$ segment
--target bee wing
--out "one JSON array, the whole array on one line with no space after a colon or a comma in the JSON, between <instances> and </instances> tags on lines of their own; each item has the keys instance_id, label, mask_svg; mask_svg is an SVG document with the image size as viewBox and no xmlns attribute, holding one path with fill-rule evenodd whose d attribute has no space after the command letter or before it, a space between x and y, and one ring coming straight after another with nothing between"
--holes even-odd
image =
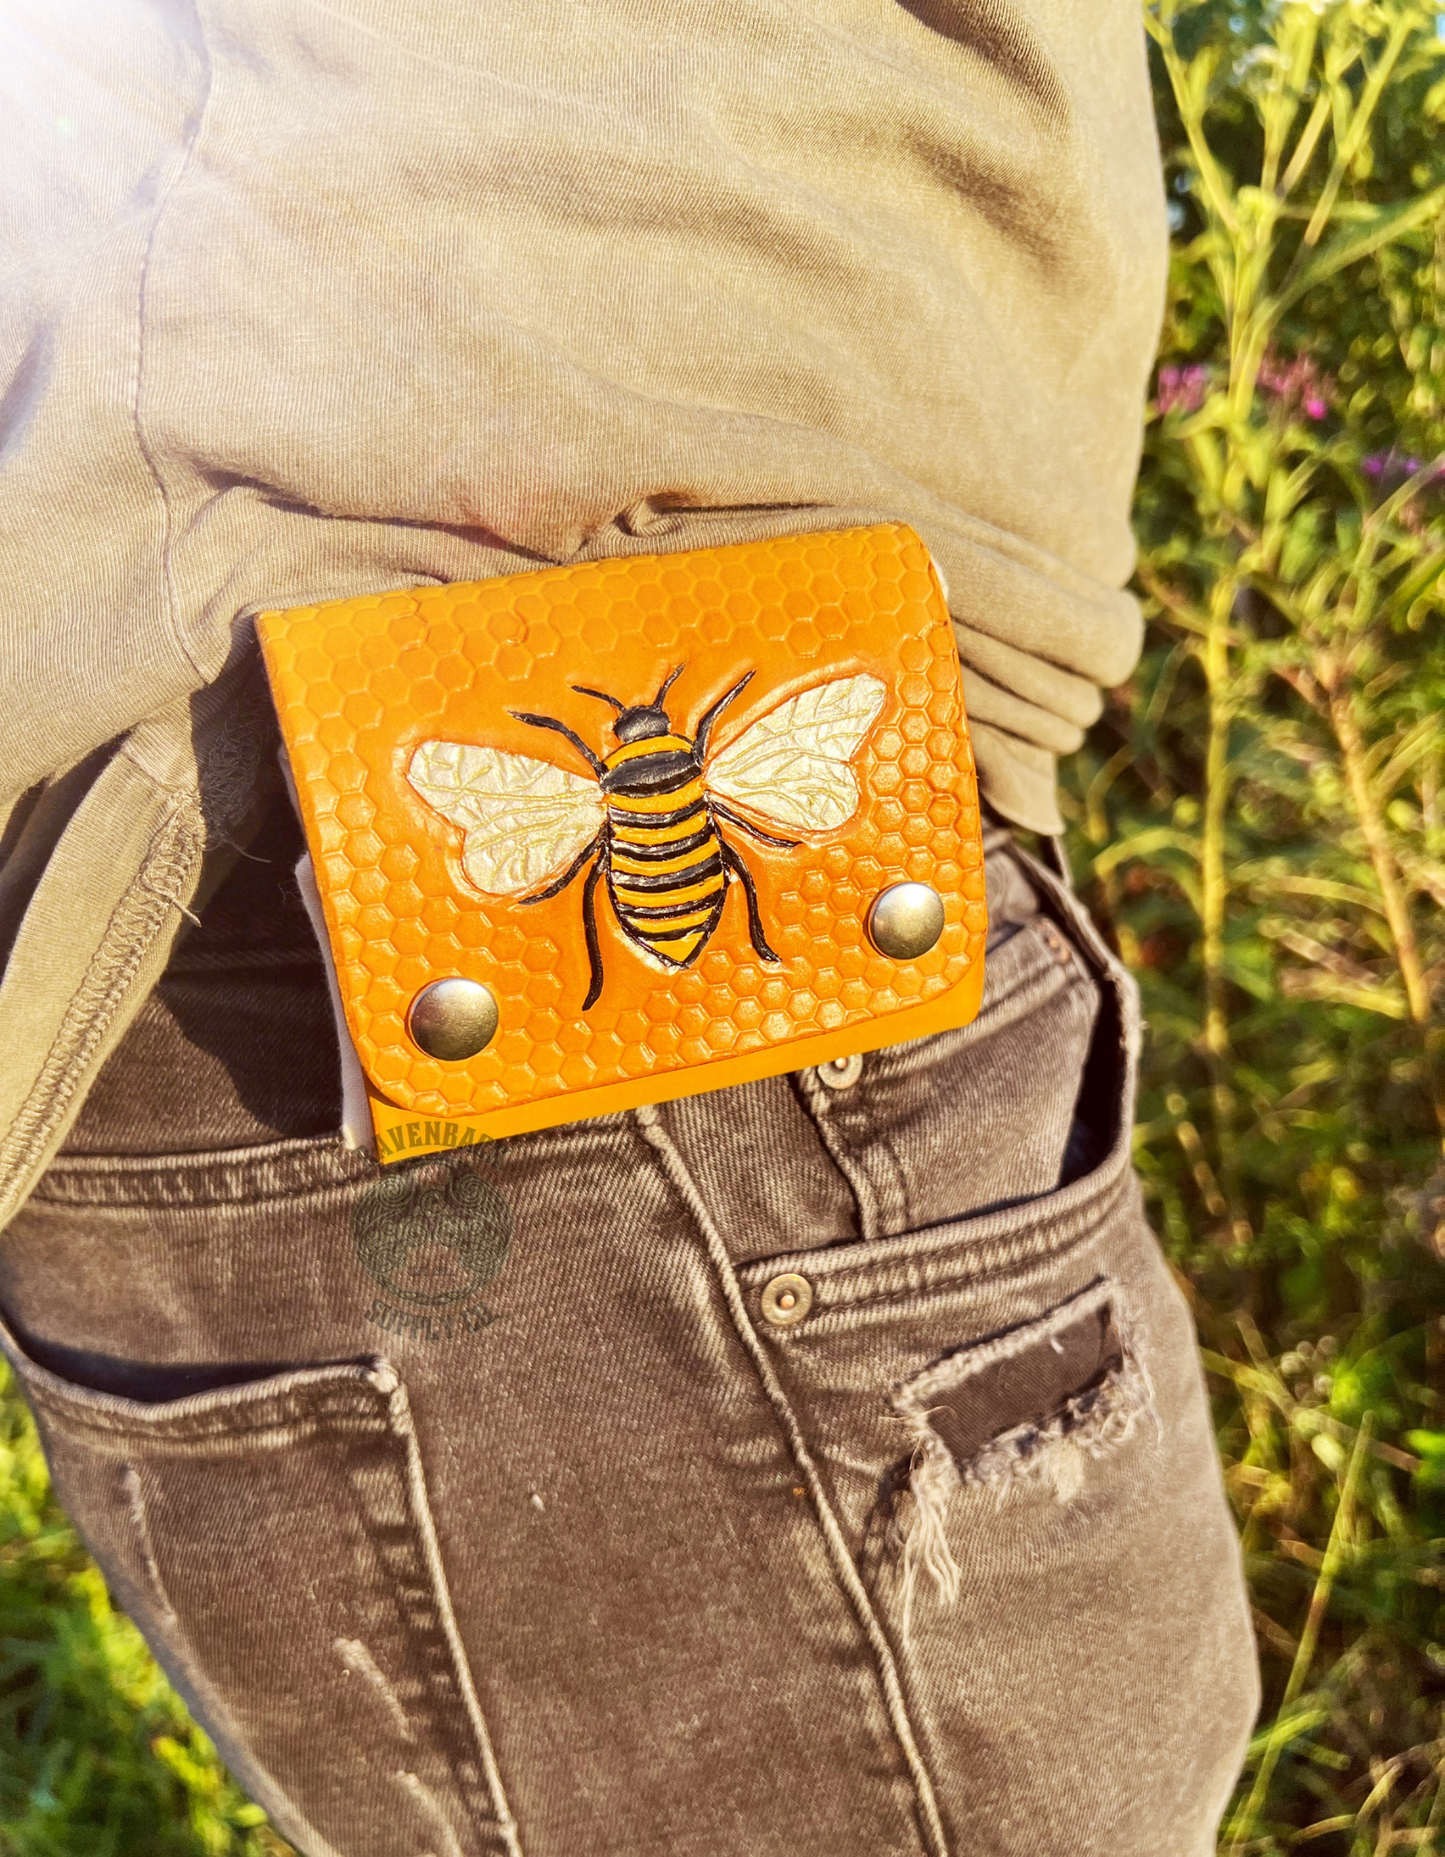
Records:
<instances>
[{"instance_id":1,"label":"bee wing","mask_svg":"<svg viewBox=\"0 0 1445 1857\"><path fill-rule=\"evenodd\" d=\"M706 774L708 788L772 822L812 832L836 829L853 816L861 797L851 762L882 708L886 692L880 679L861 674L820 685L792 698L744 730L736 740L710 760Z\"/></svg>"},{"instance_id":2,"label":"bee wing","mask_svg":"<svg viewBox=\"0 0 1445 1857\"><path fill-rule=\"evenodd\" d=\"M518 895L566 867L583 849L601 825L605 810L596 780L569 772L542 760L489 747L435 740L422 743L414 752L406 774L410 784L439 814L464 831L462 863L466 876L480 890L495 895Z\"/></svg>"}]
</instances>

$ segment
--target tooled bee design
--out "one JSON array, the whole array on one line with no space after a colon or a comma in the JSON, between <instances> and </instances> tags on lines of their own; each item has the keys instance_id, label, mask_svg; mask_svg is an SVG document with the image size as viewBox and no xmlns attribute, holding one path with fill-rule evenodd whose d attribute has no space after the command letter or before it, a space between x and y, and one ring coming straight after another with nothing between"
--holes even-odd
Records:
<instances>
[{"instance_id":1,"label":"tooled bee design","mask_svg":"<svg viewBox=\"0 0 1445 1857\"><path fill-rule=\"evenodd\" d=\"M556 896L586 871L581 902L591 975L584 1011L600 997L604 978L596 915L596 890L604 881L618 925L642 958L668 972L691 966L718 927L730 883L738 882L745 898L751 944L761 960L778 963L763 926L753 876L724 826L776 849L794 849L800 841L765 830L767 825L816 833L838 829L852 817L861 797L851 763L882 707L886 688L878 678L861 674L832 679L784 701L716 753L711 746L716 723L752 680L748 672L706 710L691 738L674 726L664 705L680 667L675 668L650 702L628 706L603 690L573 688L614 708L615 749L602 756L558 718L513 710L517 720L564 737L592 770L590 779L540 759L488 747L436 740L421 743L409 761L408 782L441 815L464 831L462 871L480 891L536 903Z\"/></svg>"}]
</instances>

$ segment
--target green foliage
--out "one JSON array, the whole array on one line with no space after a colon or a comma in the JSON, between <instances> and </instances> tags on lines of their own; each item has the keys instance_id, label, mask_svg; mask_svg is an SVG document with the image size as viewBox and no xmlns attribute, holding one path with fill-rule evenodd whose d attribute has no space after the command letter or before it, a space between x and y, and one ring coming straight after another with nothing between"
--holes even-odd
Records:
<instances>
[{"instance_id":1,"label":"green foliage","mask_svg":"<svg viewBox=\"0 0 1445 1857\"><path fill-rule=\"evenodd\" d=\"M1157 1224L1195 1308L1213 1380L1227 1484L1240 1521L1266 1680L1266 1707L1222 1842L1231 1857L1307 1849L1324 1857L1407 1851L1445 1855L1445 1484L1445 1042L1435 1001L1445 963L1445 626L1439 575L1445 559L1445 217L1445 46L1426 0L1148 0L1161 128L1176 236L1168 312L1138 500L1139 580L1151 621L1142 667L1066 775L1073 855L1096 910L1141 981L1150 1028L1136 1153ZM12 1391L0 1404L0 1857L260 1857L285 1850L231 1785L50 1504L33 1433Z\"/></svg>"},{"instance_id":2,"label":"green foliage","mask_svg":"<svg viewBox=\"0 0 1445 1857\"><path fill-rule=\"evenodd\" d=\"M1445 57L1435 6L1392 0L1220 4L1154 0L1147 10L1175 239L1168 310L1136 512L1149 633L1144 661L1069 774L1073 853L1092 902L1142 983L1150 1031L1136 1151L1156 1220L1194 1303L1215 1385L1226 1478L1240 1519L1266 1678L1266 1708L1222 1846L1228 1853L1445 1851L1445 1552L1445 1172L1445 1073L1436 996L1445 955L1444 639L1440 573L1445 561L1445 137Z\"/></svg>"}]
</instances>

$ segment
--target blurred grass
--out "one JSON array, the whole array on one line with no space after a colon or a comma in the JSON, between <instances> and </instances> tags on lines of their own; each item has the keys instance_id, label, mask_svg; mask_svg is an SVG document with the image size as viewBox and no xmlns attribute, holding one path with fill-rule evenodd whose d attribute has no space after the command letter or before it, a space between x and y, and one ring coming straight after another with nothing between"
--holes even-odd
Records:
<instances>
[{"instance_id":1,"label":"blurred grass","mask_svg":"<svg viewBox=\"0 0 1445 1857\"><path fill-rule=\"evenodd\" d=\"M1440 576L1445 557L1445 47L1435 4L1152 4L1147 8L1174 236L1170 297L1135 513L1149 632L1142 664L1066 774L1071 853L1089 900L1141 983L1150 1030L1135 1149L1155 1222L1194 1306L1216 1401L1219 1444L1243 1539L1266 1684L1265 1709L1220 1847L1232 1857L1307 1849L1319 1857L1445 1850L1445 1175L1440 978L1445 967L1444 646Z\"/></svg>"},{"instance_id":2,"label":"blurred grass","mask_svg":"<svg viewBox=\"0 0 1445 1857\"><path fill-rule=\"evenodd\" d=\"M1175 238L1170 298L1136 510L1148 635L1142 666L1065 773L1071 856L1091 905L1141 982L1150 1025L1136 1150L1153 1217L1195 1310L1213 1388L1226 1479L1242 1532L1266 1683L1266 1706L1220 1847L1230 1857L1377 1857L1394 1850L1445 1857L1445 1045L1435 1002L1445 964L1445 649L1440 574L1445 557L1445 133L1445 47L1435 4L1152 0L1147 10ZM286 1849L243 1798L161 1678L52 1503L29 1419L9 1387L0 1392L0 1852L6 1857L274 1857Z\"/></svg>"}]
</instances>

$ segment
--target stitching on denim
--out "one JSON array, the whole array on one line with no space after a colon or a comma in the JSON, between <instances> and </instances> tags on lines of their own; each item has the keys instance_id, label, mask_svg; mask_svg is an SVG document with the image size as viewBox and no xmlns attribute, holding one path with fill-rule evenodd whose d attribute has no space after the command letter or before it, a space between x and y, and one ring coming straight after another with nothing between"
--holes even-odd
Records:
<instances>
[{"instance_id":1,"label":"stitching on denim","mask_svg":"<svg viewBox=\"0 0 1445 1857\"><path fill-rule=\"evenodd\" d=\"M863 1076L847 1094L827 1090L815 1068L802 1073L800 1079L805 1105L830 1156L848 1181L859 1210L860 1242L877 1242L898 1231L907 1221L906 1173L886 1134L868 1134L868 1061L865 1057ZM857 1144L850 1139L850 1126L862 1123L865 1140ZM872 1056L887 1058L890 1052L886 1049Z\"/></svg>"},{"instance_id":2,"label":"stitching on denim","mask_svg":"<svg viewBox=\"0 0 1445 1857\"><path fill-rule=\"evenodd\" d=\"M880 1234L880 1215L873 1183L868 1171L851 1152L833 1117L829 1094L814 1067L797 1075L800 1097L825 1149L848 1185L857 1207L860 1242L875 1241Z\"/></svg>"},{"instance_id":3,"label":"stitching on denim","mask_svg":"<svg viewBox=\"0 0 1445 1857\"><path fill-rule=\"evenodd\" d=\"M1028 1263L1050 1261L1099 1233L1128 1192L1129 1179L1123 1175L1115 1193L1082 1210L1080 1216L1052 1221L994 1241L975 1241L976 1250L935 1276L928 1271L936 1258L905 1260L921 1265L927 1280L872 1293L837 1295L833 1292L846 1283L843 1272L814 1278L815 1304L820 1316L834 1309L854 1309L894 1301L901 1297L943 1290ZM910 1234L897 1234L901 1241Z\"/></svg>"},{"instance_id":4,"label":"stitching on denim","mask_svg":"<svg viewBox=\"0 0 1445 1857\"><path fill-rule=\"evenodd\" d=\"M179 805L156 830L140 869L117 902L83 980L68 1004L37 1079L0 1147L0 1227L14 1213L74 1097L88 1063L108 1031L162 928L171 920L171 903L160 891L180 891L198 872L203 848L201 821L194 808Z\"/></svg>"},{"instance_id":5,"label":"stitching on denim","mask_svg":"<svg viewBox=\"0 0 1445 1857\"><path fill-rule=\"evenodd\" d=\"M335 1134L258 1144L254 1150L242 1148L194 1155L62 1157L38 1182L32 1198L46 1204L108 1208L134 1207L156 1210L284 1203L342 1188L375 1172L375 1163L344 1149Z\"/></svg>"},{"instance_id":6,"label":"stitching on denim","mask_svg":"<svg viewBox=\"0 0 1445 1857\"><path fill-rule=\"evenodd\" d=\"M1061 926L1066 929L1076 948L1102 984L1108 987L1118 998L1126 1029L1133 1029L1133 994L1131 977L1107 946L1077 894L1063 885L1055 874L1010 837L1003 849L1041 893Z\"/></svg>"},{"instance_id":7,"label":"stitching on denim","mask_svg":"<svg viewBox=\"0 0 1445 1857\"><path fill-rule=\"evenodd\" d=\"M72 1385L30 1358L7 1328L0 1324L0 1347L35 1406L75 1428L175 1445L251 1435L299 1424L309 1431L344 1421L370 1431L386 1430L389 1420L377 1412L375 1394L389 1394L396 1378L388 1363L375 1357L338 1368L298 1370L295 1384L265 1392L266 1381L246 1382L153 1405Z\"/></svg>"},{"instance_id":8,"label":"stitching on denim","mask_svg":"<svg viewBox=\"0 0 1445 1857\"><path fill-rule=\"evenodd\" d=\"M837 1577L851 1603L875 1659L887 1713L914 1785L923 1833L932 1857L950 1857L931 1779L918 1746L893 1653L864 1586L794 1410L753 1325L722 1236L683 1156L663 1125L657 1107L647 1106L633 1111L641 1134L657 1153L667 1177L689 1211L707 1247L733 1324L758 1376L809 1491Z\"/></svg>"},{"instance_id":9,"label":"stitching on denim","mask_svg":"<svg viewBox=\"0 0 1445 1857\"><path fill-rule=\"evenodd\" d=\"M450 1654L452 1676L480 1755L490 1809L489 1821L499 1829L509 1857L524 1857L518 1827L511 1810L458 1625L428 1499L420 1450L404 1386L393 1372L388 1407L391 1431L403 1443L411 1520L430 1581L438 1622ZM472 1789L465 1773L453 1766L453 1778L465 1797ZM398 1608L404 1620L409 1616L403 1595L398 1591Z\"/></svg>"},{"instance_id":10,"label":"stitching on denim","mask_svg":"<svg viewBox=\"0 0 1445 1857\"><path fill-rule=\"evenodd\" d=\"M158 1212L214 1209L232 1207L282 1206L322 1197L367 1176L362 1170L355 1173L265 1190L259 1179L253 1179L254 1190L248 1192L243 1185L234 1192L216 1192L208 1196L175 1195L164 1197L138 1192L130 1194L105 1193L102 1188L93 1194L36 1191L32 1198L45 1205L79 1207L98 1211L129 1210Z\"/></svg>"},{"instance_id":11,"label":"stitching on denim","mask_svg":"<svg viewBox=\"0 0 1445 1857\"><path fill-rule=\"evenodd\" d=\"M150 1529L143 1486L135 1466L127 1464L122 1467L121 1482L136 1539L138 1550L155 1598L167 1622L175 1622L176 1614L160 1570Z\"/></svg>"},{"instance_id":12,"label":"stitching on denim","mask_svg":"<svg viewBox=\"0 0 1445 1857\"><path fill-rule=\"evenodd\" d=\"M306 1438L320 1431L340 1429L347 1422L358 1431L379 1433L387 1429L371 1411L369 1397L355 1395L308 1402L277 1396L276 1403L263 1412L248 1410L242 1414L226 1409L208 1413L150 1419L139 1402L134 1414L98 1411L85 1404L81 1396L54 1391L28 1376L21 1376L36 1406L62 1420L69 1429L132 1439L143 1437L147 1442L178 1447L257 1437L283 1428Z\"/></svg>"},{"instance_id":13,"label":"stitching on denim","mask_svg":"<svg viewBox=\"0 0 1445 1857\"><path fill-rule=\"evenodd\" d=\"M159 1156L61 1156L38 1182L31 1199L48 1205L96 1207L102 1209L140 1208L159 1211L234 1205L283 1205L345 1189L378 1175L378 1164L369 1156L343 1147L338 1133L287 1139L250 1148ZM579 1165L618 1145L616 1129L585 1122L562 1130L546 1130L496 1143L498 1149L533 1162ZM194 1192L166 1197L160 1192L167 1182L206 1182L208 1176L221 1183L210 1197ZM266 1173L298 1175L295 1180L264 1191ZM476 1152L484 1157L490 1149L480 1146Z\"/></svg>"},{"instance_id":14,"label":"stitching on denim","mask_svg":"<svg viewBox=\"0 0 1445 1857\"><path fill-rule=\"evenodd\" d=\"M780 1345L793 1345L829 1317L937 1294L1027 1265L1053 1263L1068 1251L1097 1237L1131 1190L1127 1167L1092 1198L1039 1224L991 1238L961 1234L931 1250L880 1257L829 1272L820 1252L779 1254L746 1266L740 1276L749 1288L792 1266L809 1276L815 1295L814 1313L805 1325L769 1336ZM880 1240L880 1246L904 1247L933 1228L902 1234ZM908 1281L886 1281L867 1289L869 1279L895 1277L908 1272ZM865 1288L850 1288L861 1281Z\"/></svg>"},{"instance_id":15,"label":"stitching on denim","mask_svg":"<svg viewBox=\"0 0 1445 1857\"><path fill-rule=\"evenodd\" d=\"M801 1327L768 1335L768 1339L782 1346L799 1345L833 1314L887 1308L887 1304L938 1292L1030 1263L1053 1260L1097 1231L1116 1211L1131 1185L1131 1125L1137 1064L1137 1011L1128 976L1110 955L1077 900L1062 889L1059 880L1009 840L1005 847L1061 918L1061 926L1084 967L1113 1005L1119 1038L1121 1075L1118 1124L1112 1146L1090 1175L1040 1199L999 1214L976 1214L972 1219L861 1242L889 1247L875 1258L830 1266L828 1252L785 1254L750 1264L739 1274L749 1287L791 1265L808 1275L815 1291L815 1314ZM958 1232L900 1260L897 1248L932 1231L948 1232L952 1225L984 1224L995 1218L1012 1220L1017 1229L985 1234ZM900 1285L886 1280L902 1266L917 1273ZM969 1250L953 1269L942 1261L963 1245ZM869 1278L885 1279L876 1289L866 1288Z\"/></svg>"},{"instance_id":16,"label":"stitching on denim","mask_svg":"<svg viewBox=\"0 0 1445 1857\"><path fill-rule=\"evenodd\" d=\"M977 1017L957 1030L966 1035L975 1027L986 1028L992 1016L999 1008L1013 1003L1021 992L1036 988L1050 995L1076 984L1043 942L1038 927L1038 917L1020 924L1005 946L1031 949L1028 962L1017 961L1016 970L1007 977L1003 990L991 994ZM1004 958L1001 951L994 958L996 967ZM1014 964L1018 957L1009 956L1010 965Z\"/></svg>"},{"instance_id":17,"label":"stitching on denim","mask_svg":"<svg viewBox=\"0 0 1445 1857\"><path fill-rule=\"evenodd\" d=\"M881 1180L887 1182L887 1196L889 1203L880 1237L885 1238L905 1234L912 1222L908 1191L908 1175L903 1160L894 1145L891 1134L886 1130L874 1137L871 1146L884 1165L870 1165L869 1170L876 1184Z\"/></svg>"}]
</instances>

